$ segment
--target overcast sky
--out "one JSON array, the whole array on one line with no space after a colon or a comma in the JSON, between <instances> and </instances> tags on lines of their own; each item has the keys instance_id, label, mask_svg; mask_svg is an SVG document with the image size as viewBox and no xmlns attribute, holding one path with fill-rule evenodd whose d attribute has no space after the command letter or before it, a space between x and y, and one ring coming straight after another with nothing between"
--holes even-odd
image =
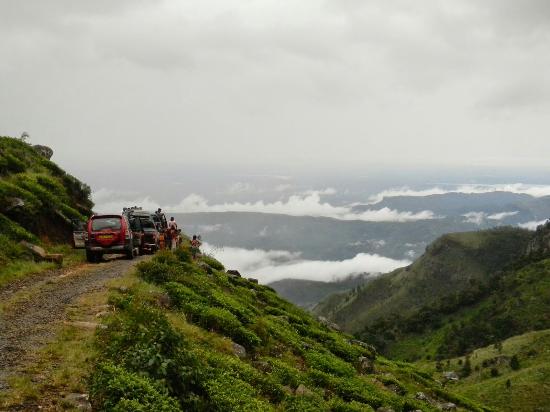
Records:
<instances>
[{"instance_id":1,"label":"overcast sky","mask_svg":"<svg viewBox=\"0 0 550 412\"><path fill-rule=\"evenodd\" d=\"M198 163L204 171L235 167L253 169L354 170L374 166L392 169L403 165L429 167L547 167L550 150L550 0L363 1L359 0L169 0L149 1L5 0L0 3L0 135L17 135L27 130L33 143L47 144L55 150L54 159L80 177L91 180L100 165L103 174L116 179L125 163L149 170L167 163L166 169L187 170Z\"/></svg>"}]
</instances>

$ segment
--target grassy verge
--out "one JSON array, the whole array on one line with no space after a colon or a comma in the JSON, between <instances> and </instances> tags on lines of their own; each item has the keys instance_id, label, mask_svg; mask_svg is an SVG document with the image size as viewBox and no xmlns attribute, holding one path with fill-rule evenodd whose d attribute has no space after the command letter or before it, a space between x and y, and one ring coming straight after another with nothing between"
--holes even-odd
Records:
<instances>
[{"instance_id":1,"label":"grassy verge","mask_svg":"<svg viewBox=\"0 0 550 412\"><path fill-rule=\"evenodd\" d=\"M55 245L47 248L49 253L60 253L64 255L63 263L61 266L51 262L36 262L27 258L17 259L10 261L0 268L0 287L1 287L15 280L20 279L26 276L62 267L70 267L85 262L85 252L82 250L73 249L68 245Z\"/></svg>"}]
</instances>

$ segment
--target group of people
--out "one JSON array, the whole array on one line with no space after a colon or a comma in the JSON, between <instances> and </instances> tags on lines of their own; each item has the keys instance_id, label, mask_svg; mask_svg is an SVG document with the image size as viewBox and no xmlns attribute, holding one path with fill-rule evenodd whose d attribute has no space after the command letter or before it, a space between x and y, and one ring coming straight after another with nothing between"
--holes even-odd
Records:
<instances>
[{"instance_id":1,"label":"group of people","mask_svg":"<svg viewBox=\"0 0 550 412\"><path fill-rule=\"evenodd\" d=\"M161 240L163 237L163 241L161 241L161 248L168 247L172 250L175 250L181 241L180 231L174 217L171 217L169 221L167 221L160 207L156 212L158 216L160 221L164 223L166 228L164 231L160 231L161 235ZM200 247L202 244L200 237L201 236L193 235L191 242L191 254L195 260L200 253Z\"/></svg>"}]
</instances>

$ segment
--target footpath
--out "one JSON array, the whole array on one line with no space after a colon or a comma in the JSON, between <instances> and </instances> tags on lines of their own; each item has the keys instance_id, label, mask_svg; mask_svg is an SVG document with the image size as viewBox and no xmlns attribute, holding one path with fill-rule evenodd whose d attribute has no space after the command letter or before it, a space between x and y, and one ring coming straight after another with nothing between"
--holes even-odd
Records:
<instances>
[{"instance_id":1,"label":"footpath","mask_svg":"<svg viewBox=\"0 0 550 412\"><path fill-rule=\"evenodd\" d=\"M53 406L44 405L40 398L46 396L44 387L54 389L54 382L42 382L52 378L56 367L55 360L47 359L55 350L50 348L49 354L43 353L49 346L55 345L61 333L66 333L68 328L87 330L87 335L92 335L98 323L100 316L111 309L106 303L107 282L123 276L138 262L149 257L140 257L133 260L112 260L98 264L85 264L75 267L49 271L13 282L0 288L0 411L25 410L60 410ZM70 354L71 348L66 346L80 333L76 331L65 337L65 342L57 348ZM22 404L18 405L14 401L19 395ZM40 371L44 367L49 371ZM29 403L29 399L36 399Z\"/></svg>"}]
</instances>

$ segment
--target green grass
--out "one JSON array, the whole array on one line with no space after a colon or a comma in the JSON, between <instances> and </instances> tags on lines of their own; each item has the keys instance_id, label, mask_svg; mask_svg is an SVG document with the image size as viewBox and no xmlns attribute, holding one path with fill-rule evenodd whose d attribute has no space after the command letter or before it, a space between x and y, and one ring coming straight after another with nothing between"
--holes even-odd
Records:
<instances>
[{"instance_id":1,"label":"green grass","mask_svg":"<svg viewBox=\"0 0 550 412\"><path fill-rule=\"evenodd\" d=\"M62 267L70 267L85 262L85 253L81 250L76 250L67 245L55 245L47 249L49 253L62 253L64 256L63 264L61 266L52 262L36 262L33 260L25 259L9 260L4 266L0 268L0 287L5 285L12 281L22 278L26 276Z\"/></svg>"}]
</instances>

